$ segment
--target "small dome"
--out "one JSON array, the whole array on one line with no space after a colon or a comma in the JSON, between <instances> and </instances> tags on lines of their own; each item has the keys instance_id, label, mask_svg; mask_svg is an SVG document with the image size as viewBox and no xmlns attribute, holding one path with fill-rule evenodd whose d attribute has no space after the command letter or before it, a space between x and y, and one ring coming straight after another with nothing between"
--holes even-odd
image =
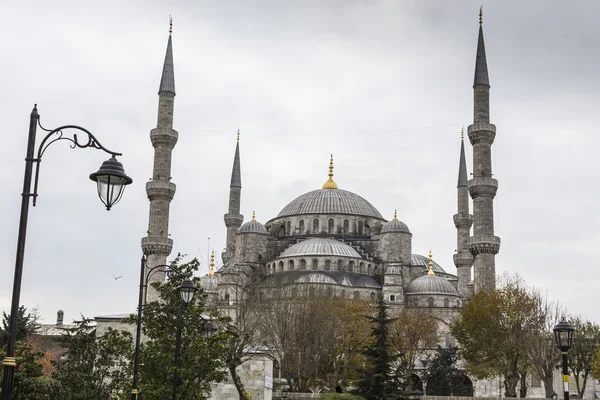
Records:
<instances>
[{"instance_id":1,"label":"small dome","mask_svg":"<svg viewBox=\"0 0 600 400\"><path fill-rule=\"evenodd\" d=\"M330 256L341 256L345 257L362 258L357 251L349 245L334 239L324 238L310 238L288 247L278 258L315 255Z\"/></svg>"},{"instance_id":2,"label":"small dome","mask_svg":"<svg viewBox=\"0 0 600 400\"><path fill-rule=\"evenodd\" d=\"M200 287L206 292L212 292L216 291L218 285L218 281L216 276L214 275L210 275L210 274L201 278L200 283Z\"/></svg>"},{"instance_id":3,"label":"small dome","mask_svg":"<svg viewBox=\"0 0 600 400\"><path fill-rule=\"evenodd\" d=\"M458 296L458 293L454 286L446 279L435 275L424 275L410 282L406 290L407 295L425 294L432 295L447 295Z\"/></svg>"},{"instance_id":4,"label":"small dome","mask_svg":"<svg viewBox=\"0 0 600 400\"><path fill-rule=\"evenodd\" d=\"M380 233L402 232L406 233L410 233L408 226L403 222L397 219L397 214L395 210L394 215L394 217L391 221L387 222L383 225L381 230Z\"/></svg>"},{"instance_id":5,"label":"small dome","mask_svg":"<svg viewBox=\"0 0 600 400\"><path fill-rule=\"evenodd\" d=\"M237 232L240 233L249 233L268 234L268 233L264 225L256 220L255 217L255 213L253 210L253 213L252 220L241 225Z\"/></svg>"}]
</instances>

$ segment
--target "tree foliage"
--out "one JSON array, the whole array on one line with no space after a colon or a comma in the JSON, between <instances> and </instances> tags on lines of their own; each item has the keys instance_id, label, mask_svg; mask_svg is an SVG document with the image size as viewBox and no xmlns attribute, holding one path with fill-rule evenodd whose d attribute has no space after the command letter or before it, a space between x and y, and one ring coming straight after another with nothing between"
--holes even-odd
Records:
<instances>
[{"instance_id":1,"label":"tree foliage","mask_svg":"<svg viewBox=\"0 0 600 400\"><path fill-rule=\"evenodd\" d=\"M17 319L17 334L16 341L20 341L23 340L38 330L40 326L39 321L39 314L37 308L33 308L32 312L27 312L27 308L25 306L21 305L18 310ZM2 322L2 326L0 329L0 348L4 347L8 342L9 336L9 326L10 316L3 312Z\"/></svg>"},{"instance_id":2,"label":"tree foliage","mask_svg":"<svg viewBox=\"0 0 600 400\"><path fill-rule=\"evenodd\" d=\"M14 377L14 385L13 400L27 400L32 399L49 400L53 399L50 394L51 382L44 372L44 366L46 359L46 354L40 350L32 343L23 340L16 343L15 351L15 355L17 366ZM0 351L0 357L3 359L5 355L4 351ZM3 368L0 372L0 381L2 380L3 374Z\"/></svg>"},{"instance_id":3,"label":"tree foliage","mask_svg":"<svg viewBox=\"0 0 600 400\"><path fill-rule=\"evenodd\" d=\"M65 356L58 360L54 361L53 383L52 394L54 399L75 400L95 400L101 398L122 398L131 391L133 342L131 334L125 331L109 329L104 335L98 337L91 320L82 317L81 321L75 321L75 328L64 328L63 345L66 350Z\"/></svg>"},{"instance_id":4,"label":"tree foliage","mask_svg":"<svg viewBox=\"0 0 600 400\"><path fill-rule=\"evenodd\" d=\"M225 377L224 364L220 356L225 350L226 333L218 333L209 341L203 336L206 319L203 296L201 290L197 293L193 301L187 305L182 302L178 289L183 280L182 276L191 276L198 268L199 262L195 259L188 263L171 267L180 274L174 274L171 279L163 283L152 283L160 297L161 301L147 303L144 309L142 331L148 340L141 345L140 392L145 400L161 400L165 398L171 398L174 386L176 335L177 324L182 323L182 342L180 354L180 366L178 374L178 400L194 400L205 399L210 389L210 383L223 381ZM194 284L199 288L199 278L193 278ZM176 318L180 315L181 319Z\"/></svg>"},{"instance_id":5,"label":"tree foliage","mask_svg":"<svg viewBox=\"0 0 600 400\"><path fill-rule=\"evenodd\" d=\"M571 322L575 329L572 346L568 353L569 361L569 368L572 375L574 376L579 398L583 398L588 379L592 372L593 366L600 342L600 325L583 319L578 316L573 318Z\"/></svg>"},{"instance_id":6,"label":"tree foliage","mask_svg":"<svg viewBox=\"0 0 600 400\"><path fill-rule=\"evenodd\" d=\"M393 320L388 317L382 293L378 296L377 310L375 316L366 317L372 322L371 343L364 349L364 353L366 360L365 366L360 369L360 379L357 381L354 393L362 397L366 400L391 400L407 398L405 389L405 383L401 378L405 373L398 373L396 362L397 357L393 353L390 347L389 338L389 326Z\"/></svg>"},{"instance_id":7,"label":"tree foliage","mask_svg":"<svg viewBox=\"0 0 600 400\"><path fill-rule=\"evenodd\" d=\"M505 387L506 397L517 397L516 386L529 365L529 360L527 356L527 345L532 334L540 324L540 316L537 310L537 304L520 278L516 277L507 277L502 287L494 290L485 290L478 292L462 311L460 316L451 327L452 334L461 344L462 356L467 362L469 371L477 378L485 378L502 375Z\"/></svg>"},{"instance_id":8,"label":"tree foliage","mask_svg":"<svg viewBox=\"0 0 600 400\"><path fill-rule=\"evenodd\" d=\"M435 354L429 365L424 378L427 383L427 396L470 396L473 394L468 392L465 383L465 377L461 371L457 368L457 362L459 358L458 348L443 348L438 346Z\"/></svg>"}]
</instances>

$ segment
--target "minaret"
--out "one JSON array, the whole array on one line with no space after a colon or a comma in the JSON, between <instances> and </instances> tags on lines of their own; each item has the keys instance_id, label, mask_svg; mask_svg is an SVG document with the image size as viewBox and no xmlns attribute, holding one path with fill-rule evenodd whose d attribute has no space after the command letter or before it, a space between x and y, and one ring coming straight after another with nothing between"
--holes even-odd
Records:
<instances>
[{"instance_id":1,"label":"minaret","mask_svg":"<svg viewBox=\"0 0 600 400\"><path fill-rule=\"evenodd\" d=\"M482 12L480 8L479 18L480 22L474 81L474 123L468 127L468 135L473 148L473 178L468 183L468 189L473 201L473 208L474 222L473 235L469 240L469 249L474 257L474 277L475 293L481 290L495 288L495 255L499 252L500 238L494 235L493 202L498 186L497 180L492 177L491 147L496 135L496 126L489 123L489 92L490 88L482 27Z\"/></svg>"},{"instance_id":2,"label":"minaret","mask_svg":"<svg viewBox=\"0 0 600 400\"><path fill-rule=\"evenodd\" d=\"M470 230L473 223L473 217L469 212L469 204L468 183L466 161L464 145L464 134L461 130L461 143L457 192L458 193L457 202L458 207L457 212L454 216L454 223L457 230L457 251L454 255L454 262L457 269L458 279L458 292L463 299L468 298L470 294L467 286L471 280L471 267L473 264L473 257L469 250L468 241L469 243Z\"/></svg>"},{"instance_id":3,"label":"minaret","mask_svg":"<svg viewBox=\"0 0 600 400\"><path fill-rule=\"evenodd\" d=\"M235 152L230 185L230 189L228 213L224 215L224 221L227 228L226 247L222 255L223 265L233 258L235 254L235 236L243 221L243 215L240 214L241 194L242 185L241 184L241 173L239 147L240 132L238 127L236 148Z\"/></svg>"},{"instance_id":4,"label":"minaret","mask_svg":"<svg viewBox=\"0 0 600 400\"><path fill-rule=\"evenodd\" d=\"M151 130L150 135L151 142L154 148L154 160L152 180L146 183L147 196L150 202L149 221L147 236L142 239L142 249L147 258L147 268L165 264L167 256L171 253L173 242L169 237L169 208L177 186L171 182L171 167L172 151L178 139L178 133L173 128L173 117L175 90L172 50L172 21L170 21L169 35L167 47L158 94L159 95L157 127ZM158 300L155 290L149 286L148 290L147 301ZM150 277L150 281L164 281L164 274L156 273Z\"/></svg>"}]
</instances>

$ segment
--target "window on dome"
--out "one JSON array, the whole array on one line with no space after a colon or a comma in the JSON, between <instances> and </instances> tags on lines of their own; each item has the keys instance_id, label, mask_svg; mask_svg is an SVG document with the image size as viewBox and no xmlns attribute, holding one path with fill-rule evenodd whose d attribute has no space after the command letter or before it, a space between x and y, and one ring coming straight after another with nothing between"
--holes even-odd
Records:
<instances>
[{"instance_id":1,"label":"window on dome","mask_svg":"<svg viewBox=\"0 0 600 400\"><path fill-rule=\"evenodd\" d=\"M363 223L364 222L360 221L358 223L358 234L361 235L363 234Z\"/></svg>"},{"instance_id":2,"label":"window on dome","mask_svg":"<svg viewBox=\"0 0 600 400\"><path fill-rule=\"evenodd\" d=\"M325 263L325 270L328 271L331 269L331 262L330 260L326 260Z\"/></svg>"},{"instance_id":3,"label":"window on dome","mask_svg":"<svg viewBox=\"0 0 600 400\"><path fill-rule=\"evenodd\" d=\"M286 235L291 235L291 221L287 221L286 228Z\"/></svg>"},{"instance_id":4,"label":"window on dome","mask_svg":"<svg viewBox=\"0 0 600 400\"><path fill-rule=\"evenodd\" d=\"M359 265L359 273L364 274L365 270L364 272L364 264L362 261Z\"/></svg>"},{"instance_id":5,"label":"window on dome","mask_svg":"<svg viewBox=\"0 0 600 400\"><path fill-rule=\"evenodd\" d=\"M337 261L337 267L338 271L343 271L343 259L342 261L341 259Z\"/></svg>"},{"instance_id":6,"label":"window on dome","mask_svg":"<svg viewBox=\"0 0 600 400\"><path fill-rule=\"evenodd\" d=\"M310 297L314 297L315 295L315 288L311 286L310 288L309 286L309 295Z\"/></svg>"},{"instance_id":7,"label":"window on dome","mask_svg":"<svg viewBox=\"0 0 600 400\"><path fill-rule=\"evenodd\" d=\"M368 273L370 276L373 272L371 264L368 264Z\"/></svg>"},{"instance_id":8,"label":"window on dome","mask_svg":"<svg viewBox=\"0 0 600 400\"><path fill-rule=\"evenodd\" d=\"M279 270L282 271L284 270L284 265L283 261L280 261L279 264Z\"/></svg>"},{"instance_id":9,"label":"window on dome","mask_svg":"<svg viewBox=\"0 0 600 400\"><path fill-rule=\"evenodd\" d=\"M395 302L396 300L395 295L390 295L389 297L389 301L391 302Z\"/></svg>"},{"instance_id":10,"label":"window on dome","mask_svg":"<svg viewBox=\"0 0 600 400\"><path fill-rule=\"evenodd\" d=\"M367 224L365 224L365 234L368 236L372 235L371 234L371 230L369 225Z\"/></svg>"},{"instance_id":11,"label":"window on dome","mask_svg":"<svg viewBox=\"0 0 600 400\"><path fill-rule=\"evenodd\" d=\"M350 261L348 267L349 272L355 272L354 269L354 262L352 261Z\"/></svg>"},{"instance_id":12,"label":"window on dome","mask_svg":"<svg viewBox=\"0 0 600 400\"><path fill-rule=\"evenodd\" d=\"M344 289L341 291L341 296L340 296L343 300L346 296L346 293Z\"/></svg>"},{"instance_id":13,"label":"window on dome","mask_svg":"<svg viewBox=\"0 0 600 400\"><path fill-rule=\"evenodd\" d=\"M428 303L428 307L432 308L433 306L434 308L434 299L435 298L431 297L427 299Z\"/></svg>"},{"instance_id":14,"label":"window on dome","mask_svg":"<svg viewBox=\"0 0 600 400\"><path fill-rule=\"evenodd\" d=\"M318 219L314 219L313 222L313 234L318 234L319 232L319 221Z\"/></svg>"},{"instance_id":15,"label":"window on dome","mask_svg":"<svg viewBox=\"0 0 600 400\"><path fill-rule=\"evenodd\" d=\"M349 233L349 220L347 219L345 219L343 223L343 228L344 232L342 233L346 234Z\"/></svg>"},{"instance_id":16,"label":"window on dome","mask_svg":"<svg viewBox=\"0 0 600 400\"><path fill-rule=\"evenodd\" d=\"M328 233L331 234L335 233L334 230L334 221L333 219L329 219L328 222Z\"/></svg>"},{"instance_id":17,"label":"window on dome","mask_svg":"<svg viewBox=\"0 0 600 400\"><path fill-rule=\"evenodd\" d=\"M375 302L376 298L376 296L374 292L371 292L370 294L370 298L371 302Z\"/></svg>"},{"instance_id":18,"label":"window on dome","mask_svg":"<svg viewBox=\"0 0 600 400\"><path fill-rule=\"evenodd\" d=\"M288 270L293 271L294 269L294 262L293 260L289 260L288 263Z\"/></svg>"},{"instance_id":19,"label":"window on dome","mask_svg":"<svg viewBox=\"0 0 600 400\"><path fill-rule=\"evenodd\" d=\"M302 270L306 270L306 260L302 259L300 261L300 269Z\"/></svg>"},{"instance_id":20,"label":"window on dome","mask_svg":"<svg viewBox=\"0 0 600 400\"><path fill-rule=\"evenodd\" d=\"M360 295L359 291L354 291L353 296L354 300L358 300L360 299Z\"/></svg>"},{"instance_id":21,"label":"window on dome","mask_svg":"<svg viewBox=\"0 0 600 400\"><path fill-rule=\"evenodd\" d=\"M299 232L300 234L304 234L305 233L305 229L304 220L300 220L299 223Z\"/></svg>"},{"instance_id":22,"label":"window on dome","mask_svg":"<svg viewBox=\"0 0 600 400\"><path fill-rule=\"evenodd\" d=\"M446 298L444 300L444 307L449 307L449 300L450 299Z\"/></svg>"},{"instance_id":23,"label":"window on dome","mask_svg":"<svg viewBox=\"0 0 600 400\"><path fill-rule=\"evenodd\" d=\"M318 261L317 259L313 259L312 262L312 270L317 270L318 268Z\"/></svg>"},{"instance_id":24,"label":"window on dome","mask_svg":"<svg viewBox=\"0 0 600 400\"><path fill-rule=\"evenodd\" d=\"M326 293L327 297L332 297L333 293L333 288L330 286L328 286L326 290Z\"/></svg>"}]
</instances>

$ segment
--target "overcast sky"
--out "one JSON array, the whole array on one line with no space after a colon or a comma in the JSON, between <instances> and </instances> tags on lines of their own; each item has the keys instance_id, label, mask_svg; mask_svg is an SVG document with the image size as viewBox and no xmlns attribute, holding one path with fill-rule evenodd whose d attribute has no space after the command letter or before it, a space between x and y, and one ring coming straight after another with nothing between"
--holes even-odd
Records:
<instances>
[{"instance_id":1,"label":"overcast sky","mask_svg":"<svg viewBox=\"0 0 600 400\"><path fill-rule=\"evenodd\" d=\"M435 260L451 273L457 273L452 261L457 240L452 218L456 211L456 189L461 127L472 123L472 90L480 1L115 1L51 1L5 2L1 27L4 59L0 64L3 137L0 149L1 220L0 239L0 309L9 312L29 115L36 102L45 128L76 123L92 131L106 148L124 153L121 161L134 182L114 209L106 213L88 177L108 156L94 149L69 149L67 143L54 143L41 163L38 205L30 210L21 303L30 308L38 306L45 323L54 322L57 309L63 309L67 320L136 310L142 236L146 236L149 208L144 186L152 174L153 149L148 134L156 125L158 88L168 35L169 14L174 20L173 44L176 89L174 125L180 136L173 154L172 178L178 189L171 205L170 231L175 251L201 258L204 275L209 247L219 255L226 242L223 215L226 211L237 124L241 128L242 212L248 221L255 209L258 221L266 222L297 196L320 187L326 179L330 152L335 156L335 180L340 188L360 194L390 220L395 209L413 233L413 253L426 254L431 248ZM493 153L494 176L500 182L495 204L496 234L503 242L496 260L497 273L514 272L565 304L568 311L600 322L597 312L600 249L599 180L600 33L597 22L600 6L597 1L564 2L540 1L485 1L484 29L491 87L491 120L498 128ZM467 143L468 169L472 171L472 147Z\"/></svg>"}]
</instances>

